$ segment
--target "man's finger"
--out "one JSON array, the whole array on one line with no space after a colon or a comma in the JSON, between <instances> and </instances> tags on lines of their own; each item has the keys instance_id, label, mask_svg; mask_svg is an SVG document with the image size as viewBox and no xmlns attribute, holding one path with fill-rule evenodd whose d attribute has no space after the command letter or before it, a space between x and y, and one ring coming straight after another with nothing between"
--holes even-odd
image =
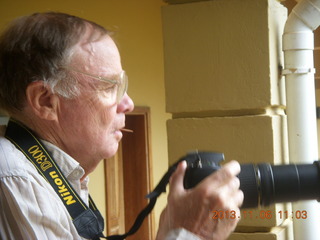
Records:
<instances>
[{"instance_id":1,"label":"man's finger","mask_svg":"<svg viewBox=\"0 0 320 240\"><path fill-rule=\"evenodd\" d=\"M170 179L170 192L177 193L185 190L183 184L185 173L187 166L186 161L181 161L183 162L179 163L176 170L173 174Z\"/></svg>"}]
</instances>

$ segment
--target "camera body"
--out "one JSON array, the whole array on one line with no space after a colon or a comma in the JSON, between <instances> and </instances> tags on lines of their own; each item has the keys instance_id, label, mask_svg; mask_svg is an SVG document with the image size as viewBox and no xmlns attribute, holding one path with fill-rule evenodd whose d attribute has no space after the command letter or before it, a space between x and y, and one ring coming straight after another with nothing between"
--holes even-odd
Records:
<instances>
[{"instance_id":1,"label":"camera body","mask_svg":"<svg viewBox=\"0 0 320 240\"><path fill-rule=\"evenodd\" d=\"M293 202L303 200L320 200L320 161L316 161L312 164L304 164L272 165L268 163L254 164L241 164L241 171L238 177L240 181L240 188L244 194L244 200L241 208L255 208L261 206L268 206L275 203L286 202ZM216 152L191 152L178 161L186 160L187 164L187 168L184 180L184 187L187 189L193 188L206 177L211 174L220 169L220 165L224 160L224 154Z\"/></svg>"},{"instance_id":2,"label":"camera body","mask_svg":"<svg viewBox=\"0 0 320 240\"><path fill-rule=\"evenodd\" d=\"M185 189L189 189L194 187L201 181L206 177L222 167L220 165L224 159L224 155L223 153L213 152L189 152L185 157L181 158L181 160L185 160L187 163L187 167L184 179L184 185Z\"/></svg>"}]
</instances>

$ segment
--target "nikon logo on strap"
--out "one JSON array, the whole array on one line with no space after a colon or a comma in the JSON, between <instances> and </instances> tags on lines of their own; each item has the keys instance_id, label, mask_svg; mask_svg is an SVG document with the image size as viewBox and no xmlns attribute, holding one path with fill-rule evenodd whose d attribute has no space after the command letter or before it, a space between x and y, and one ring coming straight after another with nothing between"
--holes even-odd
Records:
<instances>
[{"instance_id":1,"label":"nikon logo on strap","mask_svg":"<svg viewBox=\"0 0 320 240\"><path fill-rule=\"evenodd\" d=\"M45 172L47 169L52 167L52 165L50 161L48 161L48 159L38 145L32 145L28 150L28 151L31 155L33 159L33 162L37 163L41 170Z\"/></svg>"},{"instance_id":2,"label":"nikon logo on strap","mask_svg":"<svg viewBox=\"0 0 320 240\"><path fill-rule=\"evenodd\" d=\"M35 136L32 131L14 120L10 119L6 130L5 137L11 141L26 157L36 168L38 171L52 187L60 198L67 209L80 236L89 239L99 239L102 234L104 226L104 220L94 204L90 196L90 208L86 205L74 190L62 173L59 167L52 158L46 149L42 144Z\"/></svg>"},{"instance_id":3,"label":"nikon logo on strap","mask_svg":"<svg viewBox=\"0 0 320 240\"><path fill-rule=\"evenodd\" d=\"M55 170L52 170L53 166L53 165L48 159L48 158L45 153L39 145L33 145L28 149L28 153L31 155L33 162L36 166L39 172L39 170L40 170L45 173L49 168L49 174L45 176L49 176L53 180L49 180L49 182L53 182L56 186L58 188L58 192L66 205L70 205L74 203L76 203L76 201L72 195L71 195L70 191L64 183L64 182L59 176Z\"/></svg>"},{"instance_id":4,"label":"nikon logo on strap","mask_svg":"<svg viewBox=\"0 0 320 240\"><path fill-rule=\"evenodd\" d=\"M67 209L80 236L87 239L98 240L101 238L105 238L109 240L123 240L128 236L134 234L139 229L145 218L152 210L156 202L159 195L164 192L169 181L170 176L174 171L178 163L172 166L164 176L154 191L147 196L150 200L148 205L143 209L137 217L133 225L127 233L120 235L114 235L106 237L102 234L104 227L104 220L89 194L89 209L87 206L77 194L64 176L59 167L39 140L35 136L32 131L21 124L12 119L10 119L6 130L5 137L13 143L26 157L34 165L38 171L48 182L50 184L62 201Z\"/></svg>"},{"instance_id":5,"label":"nikon logo on strap","mask_svg":"<svg viewBox=\"0 0 320 240\"><path fill-rule=\"evenodd\" d=\"M51 176L59 190L58 191L63 199L66 205L70 205L76 202L70 192L66 187L62 180L59 177L56 172L57 171L51 171L53 172L49 172L50 177Z\"/></svg>"}]
</instances>

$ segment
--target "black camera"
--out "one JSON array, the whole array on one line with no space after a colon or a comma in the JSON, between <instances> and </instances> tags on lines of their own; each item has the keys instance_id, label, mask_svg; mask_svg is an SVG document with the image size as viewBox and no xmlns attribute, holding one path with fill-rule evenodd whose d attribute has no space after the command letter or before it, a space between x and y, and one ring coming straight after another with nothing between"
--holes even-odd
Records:
<instances>
[{"instance_id":1,"label":"black camera","mask_svg":"<svg viewBox=\"0 0 320 240\"><path fill-rule=\"evenodd\" d=\"M254 164L241 164L241 171L238 177L240 181L240 188L244 194L244 200L241 208L255 208L261 206L268 206L275 203L288 202L293 202L303 200L320 200L320 161L316 161L312 164L300 164L278 165L272 165L268 163ZM194 152L188 154L179 160L186 160L187 164L187 168L184 180L184 187L187 189L192 188L209 175L220 168L220 164L224 159L224 153L208 152Z\"/></svg>"}]
</instances>

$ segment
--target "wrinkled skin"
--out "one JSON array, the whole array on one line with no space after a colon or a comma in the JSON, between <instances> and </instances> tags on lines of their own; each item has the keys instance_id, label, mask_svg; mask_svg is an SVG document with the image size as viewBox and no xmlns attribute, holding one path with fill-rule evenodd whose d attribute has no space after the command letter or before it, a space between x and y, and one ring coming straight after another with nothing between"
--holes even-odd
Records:
<instances>
[{"instance_id":1,"label":"wrinkled skin","mask_svg":"<svg viewBox=\"0 0 320 240\"><path fill-rule=\"evenodd\" d=\"M101 159L108 158L114 155L118 149L119 143L122 137L121 131L125 123L125 114L133 110L134 104L130 97L125 93L119 103L110 98L108 93L109 89L103 83L82 74L74 73L74 77L78 80L80 92L79 96L69 99L60 96L54 92L40 80L29 84L26 91L27 102L23 112L14 116L36 132L41 139L47 140L61 149L78 161L85 171L83 179L96 168ZM157 240L163 240L170 230L178 228L183 228L206 240L213 239L217 240L224 239L233 231L239 219L212 219L212 210L238 211L243 199L243 195L239 188L239 181L236 176L240 170L240 165L236 162L231 162L213 174L208 177L192 190L183 189L183 178L186 166L185 162L180 164L171 179L167 206L161 216ZM74 48L75 52L69 67L76 70L108 79L113 79L121 73L122 69L119 52L110 36L104 36L94 41L89 40L91 33L89 28L87 34Z\"/></svg>"},{"instance_id":2,"label":"wrinkled skin","mask_svg":"<svg viewBox=\"0 0 320 240\"><path fill-rule=\"evenodd\" d=\"M183 179L186 167L186 162L180 164L170 180L170 191L168 197L168 204L161 214L160 225L159 231L157 236L157 240L163 240L170 230L179 228L183 228L193 233L202 239L207 240L221 240L226 239L235 228L239 220L240 212L239 207L242 203L243 199L243 193L239 189L240 184L239 180L236 176L240 171L240 165L235 161L231 161L223 166L220 170L212 174L202 181L193 189L187 190L183 188ZM222 211L230 212L235 210L235 218L221 218L213 219L213 215L212 211Z\"/></svg>"}]
</instances>

